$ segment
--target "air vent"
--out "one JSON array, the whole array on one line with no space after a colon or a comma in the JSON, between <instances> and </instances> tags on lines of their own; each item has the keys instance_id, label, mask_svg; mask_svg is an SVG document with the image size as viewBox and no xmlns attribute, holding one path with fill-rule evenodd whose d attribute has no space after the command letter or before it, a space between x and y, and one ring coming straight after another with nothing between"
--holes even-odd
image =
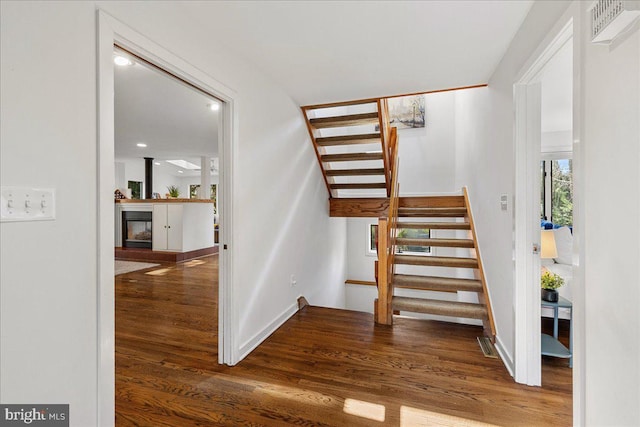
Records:
<instances>
[{"instance_id":1,"label":"air vent","mask_svg":"<svg viewBox=\"0 0 640 427\"><path fill-rule=\"evenodd\" d=\"M592 25L592 30L591 34L593 43L609 43L626 30L640 15L640 2L636 1L620 0L597 0L591 9Z\"/></svg>"}]
</instances>

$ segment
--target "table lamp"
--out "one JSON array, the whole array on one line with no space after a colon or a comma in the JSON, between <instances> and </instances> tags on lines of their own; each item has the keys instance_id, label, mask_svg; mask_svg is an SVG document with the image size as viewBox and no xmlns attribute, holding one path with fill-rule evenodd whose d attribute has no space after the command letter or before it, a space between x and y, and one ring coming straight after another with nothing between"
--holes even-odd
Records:
<instances>
[{"instance_id":1,"label":"table lamp","mask_svg":"<svg viewBox=\"0 0 640 427\"><path fill-rule=\"evenodd\" d=\"M541 230L541 258L557 258L558 254L553 230Z\"/></svg>"}]
</instances>

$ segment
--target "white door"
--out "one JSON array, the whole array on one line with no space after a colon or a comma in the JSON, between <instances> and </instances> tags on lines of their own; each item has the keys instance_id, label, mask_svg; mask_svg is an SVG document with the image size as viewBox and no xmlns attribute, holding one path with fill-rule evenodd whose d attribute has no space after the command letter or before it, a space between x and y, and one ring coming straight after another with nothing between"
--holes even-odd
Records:
<instances>
[{"instance_id":1,"label":"white door","mask_svg":"<svg viewBox=\"0 0 640 427\"><path fill-rule=\"evenodd\" d=\"M183 233L183 206L178 204L167 204L167 236L166 249L170 251L182 251L183 245L182 239Z\"/></svg>"},{"instance_id":2,"label":"white door","mask_svg":"<svg viewBox=\"0 0 640 427\"><path fill-rule=\"evenodd\" d=\"M152 250L167 250L167 205L163 204L153 204L152 231Z\"/></svg>"}]
</instances>

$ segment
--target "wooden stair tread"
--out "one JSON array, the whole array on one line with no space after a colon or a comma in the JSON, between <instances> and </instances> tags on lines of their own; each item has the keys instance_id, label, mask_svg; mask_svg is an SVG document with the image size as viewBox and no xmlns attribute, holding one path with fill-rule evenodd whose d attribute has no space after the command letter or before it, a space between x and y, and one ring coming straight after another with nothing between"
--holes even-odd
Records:
<instances>
[{"instance_id":1,"label":"wooden stair tread","mask_svg":"<svg viewBox=\"0 0 640 427\"><path fill-rule=\"evenodd\" d=\"M397 245L416 246L427 246L450 247L474 248L474 243L472 239L455 239L433 238L397 238L396 242Z\"/></svg>"},{"instance_id":2,"label":"wooden stair tread","mask_svg":"<svg viewBox=\"0 0 640 427\"><path fill-rule=\"evenodd\" d=\"M486 307L484 305L451 301L436 300L395 296L392 299L392 306L394 310L414 312L437 315L455 317L481 319L487 319L488 316Z\"/></svg>"},{"instance_id":3,"label":"wooden stair tread","mask_svg":"<svg viewBox=\"0 0 640 427\"><path fill-rule=\"evenodd\" d=\"M326 128L337 127L354 126L370 124L379 124L379 117L377 112L371 112L373 113L352 114L348 115L318 118L309 119L310 125L317 129Z\"/></svg>"},{"instance_id":4,"label":"wooden stair tread","mask_svg":"<svg viewBox=\"0 0 640 427\"><path fill-rule=\"evenodd\" d=\"M383 183L338 183L330 184L330 188L338 190L343 189L347 190L350 189L386 189L386 183L382 182Z\"/></svg>"},{"instance_id":5,"label":"wooden stair tread","mask_svg":"<svg viewBox=\"0 0 640 427\"><path fill-rule=\"evenodd\" d=\"M380 175L386 174L384 168L369 168L367 169L334 169L326 170L326 176L357 176Z\"/></svg>"},{"instance_id":6,"label":"wooden stair tread","mask_svg":"<svg viewBox=\"0 0 640 427\"><path fill-rule=\"evenodd\" d=\"M394 256L394 263L397 264L411 265L434 266L450 267L469 268L478 268L478 262L476 258L450 257L407 255L399 254Z\"/></svg>"},{"instance_id":7,"label":"wooden stair tread","mask_svg":"<svg viewBox=\"0 0 640 427\"><path fill-rule=\"evenodd\" d=\"M415 229L444 229L465 230L469 230L471 225L467 222L406 222L398 221L397 226L398 229L406 228Z\"/></svg>"},{"instance_id":8,"label":"wooden stair tread","mask_svg":"<svg viewBox=\"0 0 640 427\"><path fill-rule=\"evenodd\" d=\"M449 195L447 196L418 196L400 197L399 208L465 208L464 196L460 195Z\"/></svg>"},{"instance_id":9,"label":"wooden stair tread","mask_svg":"<svg viewBox=\"0 0 640 427\"><path fill-rule=\"evenodd\" d=\"M382 160L382 152L370 152L368 153L352 153L330 154L325 154L320 157L322 162L350 161L363 161L378 160Z\"/></svg>"},{"instance_id":10,"label":"wooden stair tread","mask_svg":"<svg viewBox=\"0 0 640 427\"><path fill-rule=\"evenodd\" d=\"M315 139L317 145L322 146L350 145L361 144L381 143L380 133L370 133L368 134L344 135L339 136L325 137L319 137Z\"/></svg>"},{"instance_id":11,"label":"wooden stair tread","mask_svg":"<svg viewBox=\"0 0 640 427\"><path fill-rule=\"evenodd\" d=\"M403 217L463 217L467 215L466 208L462 207L400 207L398 210L398 216Z\"/></svg>"},{"instance_id":12,"label":"wooden stair tread","mask_svg":"<svg viewBox=\"0 0 640 427\"><path fill-rule=\"evenodd\" d=\"M443 291L447 292L456 291L482 292L482 285L480 281L472 279L453 278L443 277L396 274L392 277L394 286L401 286L404 288L416 289L420 290Z\"/></svg>"}]
</instances>

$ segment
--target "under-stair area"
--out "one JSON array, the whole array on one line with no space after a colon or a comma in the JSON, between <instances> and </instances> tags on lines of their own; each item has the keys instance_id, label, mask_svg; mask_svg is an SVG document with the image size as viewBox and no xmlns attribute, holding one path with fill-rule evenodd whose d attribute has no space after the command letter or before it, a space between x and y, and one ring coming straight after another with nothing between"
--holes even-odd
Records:
<instances>
[{"instance_id":1,"label":"under-stair area","mask_svg":"<svg viewBox=\"0 0 640 427\"><path fill-rule=\"evenodd\" d=\"M311 140L329 192L330 215L336 217L378 217L378 260L375 267L378 297L374 304L375 320L378 324L392 325L394 314L419 313L443 317L450 320L476 319L482 322L485 335L495 341L495 328L466 188L459 195L408 197L400 197L398 178L398 137L396 128L390 125L388 101L383 98L302 107ZM397 289L417 291L420 297L399 295ZM412 230L422 231L422 235L416 235ZM422 248L415 251L406 249Z\"/></svg>"}]
</instances>

